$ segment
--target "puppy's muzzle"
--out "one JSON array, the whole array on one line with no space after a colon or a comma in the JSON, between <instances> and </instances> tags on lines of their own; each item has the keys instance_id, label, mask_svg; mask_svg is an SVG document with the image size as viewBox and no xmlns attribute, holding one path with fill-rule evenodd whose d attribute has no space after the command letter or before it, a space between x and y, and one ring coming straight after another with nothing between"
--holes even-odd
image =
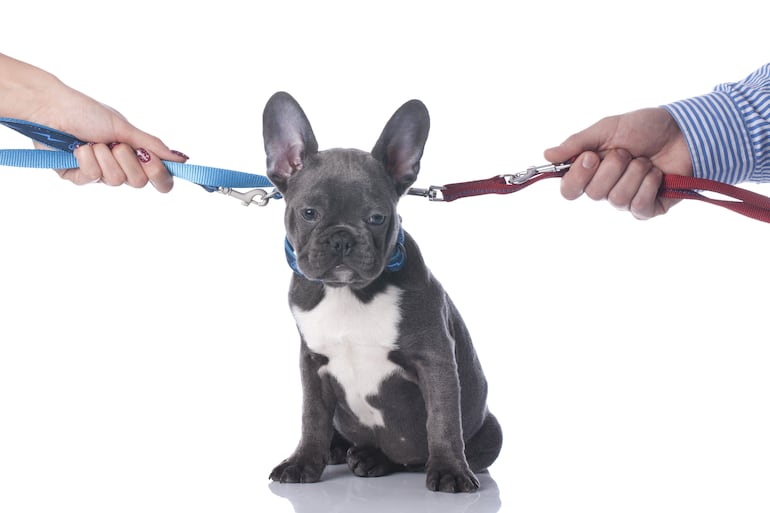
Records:
<instances>
[{"instance_id":1,"label":"puppy's muzzle","mask_svg":"<svg viewBox=\"0 0 770 513\"><path fill-rule=\"evenodd\" d=\"M355 245L355 240L352 234L345 230L338 230L330 235L329 239L327 244L331 254L333 254L339 257L346 257L350 255Z\"/></svg>"}]
</instances>

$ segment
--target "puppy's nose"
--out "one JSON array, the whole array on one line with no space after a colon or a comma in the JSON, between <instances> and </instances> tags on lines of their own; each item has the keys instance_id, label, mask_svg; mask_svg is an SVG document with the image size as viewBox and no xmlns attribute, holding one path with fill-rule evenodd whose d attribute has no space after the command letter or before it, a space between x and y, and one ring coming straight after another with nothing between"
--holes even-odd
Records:
<instances>
[{"instance_id":1,"label":"puppy's nose","mask_svg":"<svg viewBox=\"0 0 770 513\"><path fill-rule=\"evenodd\" d=\"M337 256L348 256L351 252L354 245L354 241L352 235L346 231L339 231L332 234L329 241L330 247Z\"/></svg>"}]
</instances>

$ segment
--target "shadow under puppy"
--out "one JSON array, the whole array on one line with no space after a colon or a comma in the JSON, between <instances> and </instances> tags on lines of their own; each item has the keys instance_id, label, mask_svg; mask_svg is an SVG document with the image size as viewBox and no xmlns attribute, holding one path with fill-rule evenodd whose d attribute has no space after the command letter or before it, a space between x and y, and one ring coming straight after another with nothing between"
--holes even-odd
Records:
<instances>
[{"instance_id":1,"label":"shadow under puppy","mask_svg":"<svg viewBox=\"0 0 770 513\"><path fill-rule=\"evenodd\" d=\"M498 456L502 442L501 426L487 408L487 383L464 322L446 292L426 267L416 243L403 229L396 208L399 199L416 179L429 128L429 115L424 105L415 99L404 104L390 119L370 154L353 148L320 151L306 114L290 95L279 91L267 102L263 117L268 176L285 198L286 256L295 272L290 285L289 301L301 338L300 360L303 395L301 438L295 452L272 471L270 479L282 482L318 482L326 465L346 462L354 474L365 477L382 476L396 471L424 469L429 490L452 492L473 492L480 485L474 473L486 469Z\"/></svg>"}]
</instances>

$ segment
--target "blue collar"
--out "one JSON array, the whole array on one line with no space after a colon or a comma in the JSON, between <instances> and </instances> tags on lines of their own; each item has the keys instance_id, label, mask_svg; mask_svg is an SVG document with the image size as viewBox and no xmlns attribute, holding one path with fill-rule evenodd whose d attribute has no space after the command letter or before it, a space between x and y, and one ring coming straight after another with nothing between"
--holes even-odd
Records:
<instances>
[{"instance_id":1,"label":"blue collar","mask_svg":"<svg viewBox=\"0 0 770 513\"><path fill-rule=\"evenodd\" d=\"M406 261L405 238L405 234L403 228L399 227L397 242L395 250L388 262L385 268L385 272L396 272L403 268ZM285 255L288 264L297 275L304 276L298 268L296 252L286 236L284 243Z\"/></svg>"}]
</instances>

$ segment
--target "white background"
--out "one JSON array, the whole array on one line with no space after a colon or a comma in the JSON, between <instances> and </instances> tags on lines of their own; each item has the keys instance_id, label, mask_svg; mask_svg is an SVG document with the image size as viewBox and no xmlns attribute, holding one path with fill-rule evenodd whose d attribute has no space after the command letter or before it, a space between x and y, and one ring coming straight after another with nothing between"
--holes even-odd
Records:
<instances>
[{"instance_id":1,"label":"white background","mask_svg":"<svg viewBox=\"0 0 770 513\"><path fill-rule=\"evenodd\" d=\"M282 203L245 208L236 201L179 181L170 194L97 185L78 187L60 180L51 170L0 169L0 511L295 511L268 486L268 472L295 447L299 425L298 338L285 301L290 271L283 259ZM411 97L425 101L433 122L418 185L442 184L513 172L543 162L542 151L604 116L706 93L717 83L739 80L768 61L767 8L756 2L704 3L649 1L620 6L617 2L258 2L154 2L5 2L0 51L52 71L68 84L120 110L131 122L191 156L190 162L263 174L261 110L273 91L289 90L306 110L322 148L340 146L370 149L393 110ZM770 341L767 314L769 226L710 205L683 202L664 216L642 223L602 202L563 200L556 180L542 182L513 196L476 198L441 205L406 197L400 206L406 227L420 243L429 265L452 295L469 325L491 386L490 406L504 425L505 449L490 473L504 511L767 511L770 506ZM3 129L0 148L28 147L28 140ZM745 186L770 195L770 186Z\"/></svg>"}]
</instances>

